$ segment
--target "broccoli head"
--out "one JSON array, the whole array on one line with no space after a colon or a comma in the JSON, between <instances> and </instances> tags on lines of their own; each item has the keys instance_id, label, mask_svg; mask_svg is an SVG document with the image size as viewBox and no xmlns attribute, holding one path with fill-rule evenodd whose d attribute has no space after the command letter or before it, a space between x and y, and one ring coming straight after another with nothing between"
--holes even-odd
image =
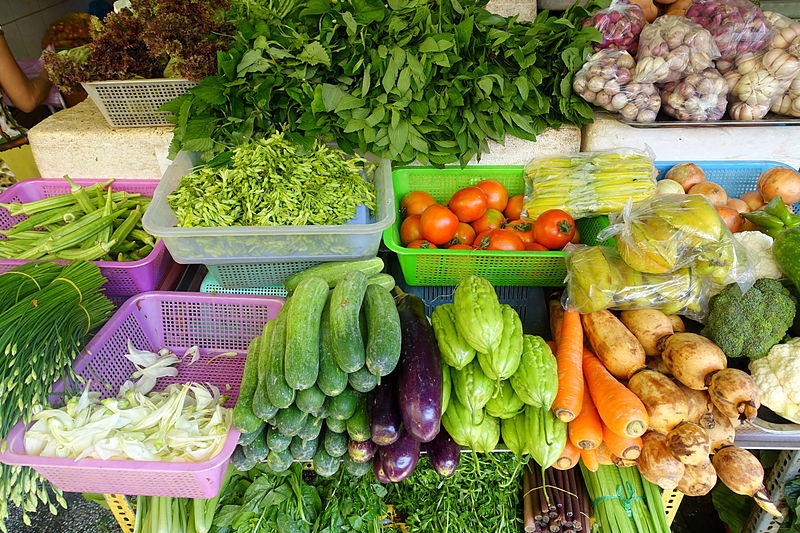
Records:
<instances>
[{"instance_id":1,"label":"broccoli head","mask_svg":"<svg viewBox=\"0 0 800 533\"><path fill-rule=\"evenodd\" d=\"M752 288L743 294L736 284L730 285L711 299L709 313L702 334L713 341L730 357L746 356L752 359L764 357L774 345L782 340L793 323L796 312L796 301L790 293L779 281L771 279L758 279Z\"/></svg>"}]
</instances>

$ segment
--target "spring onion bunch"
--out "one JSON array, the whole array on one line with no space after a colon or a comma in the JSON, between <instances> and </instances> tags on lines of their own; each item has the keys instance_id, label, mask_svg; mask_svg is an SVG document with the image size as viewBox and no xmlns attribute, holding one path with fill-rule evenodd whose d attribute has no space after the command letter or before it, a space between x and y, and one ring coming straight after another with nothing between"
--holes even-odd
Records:
<instances>
[{"instance_id":1,"label":"spring onion bunch","mask_svg":"<svg viewBox=\"0 0 800 533\"><path fill-rule=\"evenodd\" d=\"M26 265L0 275L0 438L5 438L17 420L29 421L36 410L46 404L53 383L71 373L72 365L89 334L105 322L113 310L113 305L100 291L106 281L95 264L78 262L63 267L51 264ZM28 513L35 511L41 501L55 514L56 508L48 488L32 469L0 465L0 531L6 532L5 522L8 512L7 505L9 500L22 508L24 523L30 523ZM65 507L64 499L56 490L55 502Z\"/></svg>"},{"instance_id":2,"label":"spring onion bunch","mask_svg":"<svg viewBox=\"0 0 800 533\"><path fill-rule=\"evenodd\" d=\"M619 467L611 465L601 465L596 473L590 471L581 464L582 474L591 499L597 523L597 531L601 533L669 533L670 531L662 501L660 489L642 478L636 467Z\"/></svg>"}]
</instances>

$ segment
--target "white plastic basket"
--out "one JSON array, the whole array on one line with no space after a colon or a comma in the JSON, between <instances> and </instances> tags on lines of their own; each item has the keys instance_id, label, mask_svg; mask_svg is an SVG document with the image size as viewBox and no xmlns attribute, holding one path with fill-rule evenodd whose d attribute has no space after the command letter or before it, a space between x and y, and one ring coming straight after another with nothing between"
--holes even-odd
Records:
<instances>
[{"instance_id":1,"label":"white plastic basket","mask_svg":"<svg viewBox=\"0 0 800 533\"><path fill-rule=\"evenodd\" d=\"M774 465L765 480L765 488L772 501L776 503L784 518L775 518L757 506L754 507L741 533L777 533L781 528L782 523L788 512L785 499L783 495L783 487L786 482L797 477L800 472L800 450L787 450L780 453Z\"/></svg>"},{"instance_id":2,"label":"white plastic basket","mask_svg":"<svg viewBox=\"0 0 800 533\"><path fill-rule=\"evenodd\" d=\"M165 118L170 114L158 110L163 104L180 96L196 85L195 82L185 79L166 79L151 79L89 82L81 84L111 127L141 127L168 126L172 124Z\"/></svg>"}]
</instances>

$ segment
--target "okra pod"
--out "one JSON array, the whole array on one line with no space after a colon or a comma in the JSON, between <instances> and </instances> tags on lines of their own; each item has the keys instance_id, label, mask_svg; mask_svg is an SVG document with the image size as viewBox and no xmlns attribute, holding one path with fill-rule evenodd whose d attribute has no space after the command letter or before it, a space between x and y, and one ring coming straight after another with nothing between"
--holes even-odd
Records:
<instances>
[{"instance_id":1,"label":"okra pod","mask_svg":"<svg viewBox=\"0 0 800 533\"><path fill-rule=\"evenodd\" d=\"M30 249L20 255L17 259L35 259L45 253L63 250L80 244L85 240L93 237L105 227L113 222L115 218L126 211L120 210L107 217L102 217L102 210L99 209L89 214L85 215L79 220L71 224L63 226L48 234Z\"/></svg>"},{"instance_id":2,"label":"okra pod","mask_svg":"<svg viewBox=\"0 0 800 533\"><path fill-rule=\"evenodd\" d=\"M91 247L84 250L63 250L54 254L58 259L74 261L92 261L97 260L107 254L117 241L112 239L111 241L95 244Z\"/></svg>"},{"instance_id":3,"label":"okra pod","mask_svg":"<svg viewBox=\"0 0 800 533\"><path fill-rule=\"evenodd\" d=\"M131 254L133 260L139 260L143 259L149 255L152 251L154 247L150 245L147 245L135 251Z\"/></svg>"},{"instance_id":4,"label":"okra pod","mask_svg":"<svg viewBox=\"0 0 800 533\"><path fill-rule=\"evenodd\" d=\"M142 214L138 206L136 208L129 212L123 223L110 235L110 238L121 244L126 240L128 236L141 219Z\"/></svg>"},{"instance_id":5,"label":"okra pod","mask_svg":"<svg viewBox=\"0 0 800 533\"><path fill-rule=\"evenodd\" d=\"M79 206L80 206L87 215L97 209L89 195L89 193L85 187L78 185L67 175L63 177L70 185L70 192Z\"/></svg>"},{"instance_id":6,"label":"okra pod","mask_svg":"<svg viewBox=\"0 0 800 533\"><path fill-rule=\"evenodd\" d=\"M37 241L49 234L43 231L29 230L26 231L21 231L7 236L8 240L11 241L25 240L29 241L32 240Z\"/></svg>"},{"instance_id":7,"label":"okra pod","mask_svg":"<svg viewBox=\"0 0 800 533\"><path fill-rule=\"evenodd\" d=\"M112 232L112 228L113 220L111 225L110 224L101 231L98 235L95 241L95 244L106 243L111 239ZM103 212L104 216L109 216L113 213L114 209L114 204L112 200L112 192L109 187L107 194Z\"/></svg>"},{"instance_id":8,"label":"okra pod","mask_svg":"<svg viewBox=\"0 0 800 533\"><path fill-rule=\"evenodd\" d=\"M117 253L128 253L136 250L138 245L136 241L128 240L130 241L122 241L124 242L116 241L119 243L113 248L112 252Z\"/></svg>"},{"instance_id":9,"label":"okra pod","mask_svg":"<svg viewBox=\"0 0 800 533\"><path fill-rule=\"evenodd\" d=\"M143 243L152 245L154 246L156 242L153 236L141 229L138 228L131 231L129 235L132 238Z\"/></svg>"}]
</instances>

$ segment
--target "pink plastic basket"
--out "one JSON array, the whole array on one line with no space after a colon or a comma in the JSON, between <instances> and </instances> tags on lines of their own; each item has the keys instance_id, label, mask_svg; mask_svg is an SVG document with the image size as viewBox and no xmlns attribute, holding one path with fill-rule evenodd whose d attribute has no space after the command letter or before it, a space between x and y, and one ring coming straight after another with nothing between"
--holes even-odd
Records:
<instances>
[{"instance_id":1,"label":"pink plastic basket","mask_svg":"<svg viewBox=\"0 0 800 533\"><path fill-rule=\"evenodd\" d=\"M150 254L140 261L124 262L96 261L102 273L108 280L105 286L108 296L128 297L142 292L155 290L173 261L163 242L159 241ZM69 182L63 179L31 179L16 183L0 194L0 203L29 202L70 192ZM119 179L114 181L111 186L112 190L129 192L151 197L159 182L158 180ZM24 216L12 217L5 208L0 207L0 230L7 229L28 217ZM0 259L0 274L30 261L22 260ZM85 186L106 181L97 179L75 179L76 183Z\"/></svg>"},{"instance_id":2,"label":"pink plastic basket","mask_svg":"<svg viewBox=\"0 0 800 533\"><path fill-rule=\"evenodd\" d=\"M122 354L127 353L128 338L137 348L154 350L167 347L180 356L192 345L200 346L201 358L190 366L188 359L178 365L179 374L174 378L159 378L158 387L163 388L172 383L198 382L214 384L230 397L226 405L232 408L238 395L247 349L251 340L262 333L264 324L277 315L285 300L278 297L166 292L149 292L131 298L122 306L86 346L83 356L76 361L74 368L77 374L92 381L92 389L106 397L113 396L134 371L134 367ZM217 494L238 440L239 432L232 429L221 452L209 461L198 463L182 463L86 459L76 460L25 455L24 442L24 425L20 422L9 432L7 450L0 454L0 462L31 467L60 489L70 492L182 497L189 498L211 498ZM208 359L225 352L236 352L236 356L220 356L209 364ZM53 389L55 394L64 391L64 382L58 382ZM54 394L50 400L54 404L61 396Z\"/></svg>"}]
</instances>

